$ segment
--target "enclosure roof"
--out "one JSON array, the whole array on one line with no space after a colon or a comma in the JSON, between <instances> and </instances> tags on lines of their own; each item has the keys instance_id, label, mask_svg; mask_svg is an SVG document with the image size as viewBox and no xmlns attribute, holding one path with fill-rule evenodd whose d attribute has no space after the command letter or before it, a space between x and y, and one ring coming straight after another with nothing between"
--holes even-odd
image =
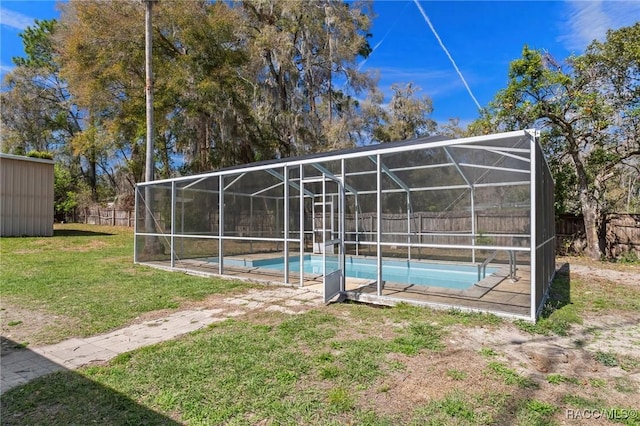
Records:
<instances>
[{"instance_id":1,"label":"enclosure roof","mask_svg":"<svg viewBox=\"0 0 640 426\"><path fill-rule=\"evenodd\" d=\"M257 166L276 165L282 163L295 163L303 160L316 159L324 159L327 157L340 157L355 153L364 153L377 150L381 148L394 148L409 147L415 145L419 145L430 142L444 141L449 139L441 135L432 136L401 141L390 142L336 150L320 152L284 158L267 160L217 169L213 172L224 172L243 169L249 166Z\"/></svg>"},{"instance_id":2,"label":"enclosure roof","mask_svg":"<svg viewBox=\"0 0 640 426\"><path fill-rule=\"evenodd\" d=\"M469 178L447 149L449 147L475 147L482 148L486 151L490 151L497 155L529 161L523 157L509 152L508 146L513 146L524 138L530 139L536 136L536 130L520 130L509 132L455 139L449 139L441 135L432 136L408 140L377 144L345 149L263 161L218 169L210 172L155 181L139 183L140 186L189 180L200 178L244 172L269 169L276 166L309 164L346 158L363 157L381 154L390 154L417 149L444 149L448 158L448 164L454 164L458 172L469 186L473 180ZM495 141L502 143L502 146L494 147L490 144ZM494 168L491 166L482 166L486 168Z\"/></svg>"}]
</instances>

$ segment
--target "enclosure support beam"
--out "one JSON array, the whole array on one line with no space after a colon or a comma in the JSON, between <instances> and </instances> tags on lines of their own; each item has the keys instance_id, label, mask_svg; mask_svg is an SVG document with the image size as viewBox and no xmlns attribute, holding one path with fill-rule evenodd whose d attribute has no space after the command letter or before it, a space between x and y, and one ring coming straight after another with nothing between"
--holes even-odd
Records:
<instances>
[{"instance_id":1,"label":"enclosure support beam","mask_svg":"<svg viewBox=\"0 0 640 426\"><path fill-rule=\"evenodd\" d=\"M530 283L531 287L530 292L530 317L532 321L536 321L536 314L537 308L536 304L537 298L536 292L537 272L538 271L537 264L537 248L538 240L537 236L538 232L536 225L537 204L536 185L536 180L539 176L536 176L536 141L535 136L529 135L530 139L530 183L530 271Z\"/></svg>"},{"instance_id":2,"label":"enclosure support beam","mask_svg":"<svg viewBox=\"0 0 640 426\"><path fill-rule=\"evenodd\" d=\"M289 284L289 171L287 166L285 164L284 169L284 206L283 210L284 222L283 226L284 236L284 280L285 284Z\"/></svg>"},{"instance_id":3,"label":"enclosure support beam","mask_svg":"<svg viewBox=\"0 0 640 426\"><path fill-rule=\"evenodd\" d=\"M332 179L332 180L337 181L338 179L334 174L324 167L318 164L312 164L312 166L322 173L326 175ZM350 192L357 195L358 191L354 188L350 186L349 186L345 184L344 188Z\"/></svg>"},{"instance_id":4,"label":"enclosure support beam","mask_svg":"<svg viewBox=\"0 0 640 426\"><path fill-rule=\"evenodd\" d=\"M327 239L326 228L326 177L323 175L322 184L322 235L320 247L322 247L321 252L322 250L323 277L323 281L326 283L327 278L327 263L326 259L327 249L326 243ZM323 292L327 290L323 290ZM325 283L325 289L326 285Z\"/></svg>"},{"instance_id":5,"label":"enclosure support beam","mask_svg":"<svg viewBox=\"0 0 640 426\"><path fill-rule=\"evenodd\" d=\"M138 225L139 203L139 199L140 195L139 186L136 185L135 189L134 206L134 211L136 216L134 222L134 263L138 263L138 244L137 240L138 230Z\"/></svg>"},{"instance_id":6,"label":"enclosure support beam","mask_svg":"<svg viewBox=\"0 0 640 426\"><path fill-rule=\"evenodd\" d=\"M462 170L458 162L454 158L446 147L443 147L443 149L449 159L454 165L454 166L462 178L468 186L470 190L471 229L472 239L472 246L475 246L476 242L476 225L475 202L475 189ZM475 247L472 250L472 263L476 263L476 252Z\"/></svg>"},{"instance_id":7,"label":"enclosure support beam","mask_svg":"<svg viewBox=\"0 0 640 426\"><path fill-rule=\"evenodd\" d=\"M345 217L346 211L345 186L346 182L345 173L345 160L341 159L341 173L340 184L342 188L339 189L339 202L338 207L340 248L340 260L341 278L340 291L346 291L345 265L346 267L345 243L346 231L345 227L346 223Z\"/></svg>"},{"instance_id":8,"label":"enclosure support beam","mask_svg":"<svg viewBox=\"0 0 640 426\"><path fill-rule=\"evenodd\" d=\"M475 188L472 186L470 190L470 197L471 219L471 228L472 240L471 242L474 247L472 250L472 263L475 263L476 253L475 244L476 246L476 239L477 219L475 209Z\"/></svg>"},{"instance_id":9,"label":"enclosure support beam","mask_svg":"<svg viewBox=\"0 0 640 426\"><path fill-rule=\"evenodd\" d=\"M176 217L175 219L176 196L175 191L176 193L176 183L174 180L171 185L171 223L170 246L170 263L172 270L175 266L175 241L174 237L175 233Z\"/></svg>"},{"instance_id":10,"label":"enclosure support beam","mask_svg":"<svg viewBox=\"0 0 640 426\"><path fill-rule=\"evenodd\" d=\"M238 176L228 184L224 188L224 190L226 190L230 188L232 186L238 181L246 175L246 173L242 173Z\"/></svg>"},{"instance_id":11,"label":"enclosure support beam","mask_svg":"<svg viewBox=\"0 0 640 426\"><path fill-rule=\"evenodd\" d=\"M410 192L410 188L394 173L385 165L381 163L381 170L389 176L397 185L408 193ZM378 160L374 157L369 155L369 159L376 165L380 158L380 156L377 156Z\"/></svg>"},{"instance_id":12,"label":"enclosure support beam","mask_svg":"<svg viewBox=\"0 0 640 426\"><path fill-rule=\"evenodd\" d=\"M183 189L182 191L183 197L181 197L181 224L180 235L184 235L185 208L184 191ZM184 256L184 237L182 237L181 239L180 237L181 247L181 256L185 257Z\"/></svg>"},{"instance_id":13,"label":"enclosure support beam","mask_svg":"<svg viewBox=\"0 0 640 426\"><path fill-rule=\"evenodd\" d=\"M408 254L408 260L411 261L411 205L410 192L408 192L407 195L407 200L406 204L407 210L407 234Z\"/></svg>"},{"instance_id":14,"label":"enclosure support beam","mask_svg":"<svg viewBox=\"0 0 640 426\"><path fill-rule=\"evenodd\" d=\"M355 236L356 246L355 250L356 256L359 256L359 246L360 244L359 239L360 235L359 228L359 207L358 196L356 193L355 198Z\"/></svg>"},{"instance_id":15,"label":"enclosure support beam","mask_svg":"<svg viewBox=\"0 0 640 426\"><path fill-rule=\"evenodd\" d=\"M254 212L253 205L253 197L249 198L250 203L250 207L249 228L249 235L250 235L254 232L254 228L253 213ZM253 253L252 241L251 240L249 244L250 246L250 253L254 254Z\"/></svg>"},{"instance_id":16,"label":"enclosure support beam","mask_svg":"<svg viewBox=\"0 0 640 426\"><path fill-rule=\"evenodd\" d=\"M219 213L219 233L218 231L219 238L218 242L219 258L219 274L222 275L224 271L223 263L224 259L224 246L223 242L224 230L224 176L220 174L219 179L219 205L218 209Z\"/></svg>"},{"instance_id":17,"label":"enclosure support beam","mask_svg":"<svg viewBox=\"0 0 640 426\"><path fill-rule=\"evenodd\" d=\"M304 197L305 191L303 181L303 166L299 165L300 186L299 187L299 215L300 223L299 227L300 231L299 262L300 268L299 272L300 276L300 282L299 283L300 287L304 287L304 259L305 239L304 206Z\"/></svg>"},{"instance_id":18,"label":"enclosure support beam","mask_svg":"<svg viewBox=\"0 0 640 426\"><path fill-rule=\"evenodd\" d=\"M376 176L377 182L377 222L376 226L377 250L377 295L382 296L382 252L381 239L382 235L381 231L382 213L382 178L381 157L378 153L376 162L377 170Z\"/></svg>"},{"instance_id":19,"label":"enclosure support beam","mask_svg":"<svg viewBox=\"0 0 640 426\"><path fill-rule=\"evenodd\" d=\"M301 186L299 186L293 182L290 182L290 184L294 189L298 189L299 190L305 194L311 197L315 196L314 195L313 193L307 190L303 190ZM268 169L267 168L266 172L279 179L283 181L284 181L284 177L280 174L272 170ZM302 168L302 165L299 166Z\"/></svg>"}]
</instances>

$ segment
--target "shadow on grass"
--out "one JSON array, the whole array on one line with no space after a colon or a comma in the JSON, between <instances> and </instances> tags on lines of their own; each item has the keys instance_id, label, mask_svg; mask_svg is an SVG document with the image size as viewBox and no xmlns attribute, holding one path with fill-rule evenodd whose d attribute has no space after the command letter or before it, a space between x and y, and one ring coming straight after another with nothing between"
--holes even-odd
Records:
<instances>
[{"instance_id":1,"label":"shadow on grass","mask_svg":"<svg viewBox=\"0 0 640 426\"><path fill-rule=\"evenodd\" d=\"M540 319L549 317L553 312L571 304L571 278L570 263L564 263L561 267L557 269L555 277L549 290L549 296L546 302L546 306L541 313Z\"/></svg>"},{"instance_id":2,"label":"shadow on grass","mask_svg":"<svg viewBox=\"0 0 640 426\"><path fill-rule=\"evenodd\" d=\"M11 349L1 357L2 381L0 400L0 410L2 414L2 425L26 425L113 424L179 425L179 423L142 405L122 394L61 366L33 351L25 348L9 339L2 337L6 349Z\"/></svg>"},{"instance_id":3,"label":"shadow on grass","mask_svg":"<svg viewBox=\"0 0 640 426\"><path fill-rule=\"evenodd\" d=\"M115 235L111 233L88 231L69 229L55 229L54 232L54 237L84 237L107 236Z\"/></svg>"}]
</instances>

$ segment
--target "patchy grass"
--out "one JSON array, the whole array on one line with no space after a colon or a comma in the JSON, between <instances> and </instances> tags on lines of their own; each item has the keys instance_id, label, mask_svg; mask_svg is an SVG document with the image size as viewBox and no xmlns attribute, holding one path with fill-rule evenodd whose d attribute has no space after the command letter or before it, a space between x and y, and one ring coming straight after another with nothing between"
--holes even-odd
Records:
<instances>
[{"instance_id":1,"label":"patchy grass","mask_svg":"<svg viewBox=\"0 0 640 426\"><path fill-rule=\"evenodd\" d=\"M534 399L526 400L521 403L516 413L517 423L523 425L535 425L546 426L556 423L551 421L551 417L557 409L557 407L545 402Z\"/></svg>"},{"instance_id":2,"label":"patchy grass","mask_svg":"<svg viewBox=\"0 0 640 426\"><path fill-rule=\"evenodd\" d=\"M576 306L578 312L601 313L605 311L616 311L636 313L640 311L640 286L618 285L613 281L596 278L587 279L583 277L578 277L571 280L572 303Z\"/></svg>"},{"instance_id":3,"label":"patchy grass","mask_svg":"<svg viewBox=\"0 0 640 426\"><path fill-rule=\"evenodd\" d=\"M341 305L338 309L348 309L350 317L356 320L378 321L379 324L385 323L400 324L410 321L416 321L438 326L462 325L471 327L475 326L492 327L496 327L503 323L504 320L497 316L489 313L466 312L455 309L442 310L434 309L425 309L421 307L401 302L396 305L392 308L383 306L373 307L370 305L354 302L348 302Z\"/></svg>"},{"instance_id":4,"label":"patchy grass","mask_svg":"<svg viewBox=\"0 0 640 426\"><path fill-rule=\"evenodd\" d=\"M572 277L570 281L567 273L558 273L551 288L548 300L544 306L540 318L535 324L525 320L517 320L513 323L521 330L530 334L547 336L554 335L564 336L568 335L572 324L582 324L584 315L607 311L640 312L640 287L620 286L613 282L596 278L586 280L582 277Z\"/></svg>"},{"instance_id":5,"label":"patchy grass","mask_svg":"<svg viewBox=\"0 0 640 426\"><path fill-rule=\"evenodd\" d=\"M144 348L118 356L106 366L93 366L82 369L83 381L74 372L65 374L83 383L94 383L101 389L111 389L114 393L133 396L140 405L187 423L204 424L254 424L266 419L273 424L325 423L324 419L339 415L375 419L370 412L356 410L359 392L379 388L375 381L396 371L397 366L387 361L388 354L416 355L422 351L435 351L442 347L437 332L417 322L400 328L389 339L363 336L346 339L337 336L341 324L335 316L325 312L311 311L294 317L282 316L279 324L265 325L242 321L228 320L178 340ZM61 423L78 423L87 413L80 408L68 409L67 393L73 393L61 379L41 378L21 388L10 390L2 400L3 417L10 418L18 417L27 423L38 423L52 406L58 407ZM80 391L76 405L83 406L84 391ZM48 389L45 393L32 391L43 387ZM58 391L66 394L59 398L53 397ZM95 404L110 404L107 400ZM30 410L37 405L41 410Z\"/></svg>"},{"instance_id":6,"label":"patchy grass","mask_svg":"<svg viewBox=\"0 0 640 426\"><path fill-rule=\"evenodd\" d=\"M248 286L238 282L198 277L158 270L133 264L133 231L127 228L70 224L56 226L53 238L4 238L0 240L2 255L2 267L0 271L0 296L5 300L22 308L43 311L69 319L68 324L50 332L46 342L58 341L71 336L87 336L116 328L147 312L164 309L178 309L184 302L200 300L211 294L227 292Z\"/></svg>"},{"instance_id":7,"label":"patchy grass","mask_svg":"<svg viewBox=\"0 0 640 426\"><path fill-rule=\"evenodd\" d=\"M614 367L618 366L618 363L617 358L615 354L609 352L597 351L595 355L595 359L600 363L605 366L610 367Z\"/></svg>"},{"instance_id":8,"label":"patchy grass","mask_svg":"<svg viewBox=\"0 0 640 426\"><path fill-rule=\"evenodd\" d=\"M516 385L522 388L537 388L538 386L535 382L528 378L520 375L515 370L508 367L503 363L495 361L487 363L488 370L497 376L503 379L504 383L508 385Z\"/></svg>"},{"instance_id":9,"label":"patchy grass","mask_svg":"<svg viewBox=\"0 0 640 426\"><path fill-rule=\"evenodd\" d=\"M465 379L468 375L465 371L460 370L456 369L448 369L446 373L448 377L449 377L454 380L461 381Z\"/></svg>"},{"instance_id":10,"label":"patchy grass","mask_svg":"<svg viewBox=\"0 0 640 426\"><path fill-rule=\"evenodd\" d=\"M484 357L489 358L497 356L499 354L494 350L490 348L484 347L480 350L480 354Z\"/></svg>"},{"instance_id":11,"label":"patchy grass","mask_svg":"<svg viewBox=\"0 0 640 426\"><path fill-rule=\"evenodd\" d=\"M570 282L568 275L559 273L555 278L550 291L549 297L542 310L539 320L535 323L522 320L517 320L513 323L520 329L531 334L548 335L554 334L562 336L566 336L570 328L571 324L581 324L582 320L578 307L572 301L572 297L577 297L573 294L573 282Z\"/></svg>"},{"instance_id":12,"label":"patchy grass","mask_svg":"<svg viewBox=\"0 0 640 426\"><path fill-rule=\"evenodd\" d=\"M551 375L547 375L547 382L551 384L558 385L564 383L570 383L576 385L580 384L580 381L578 379L569 377L559 374L549 374Z\"/></svg>"},{"instance_id":13,"label":"patchy grass","mask_svg":"<svg viewBox=\"0 0 640 426\"><path fill-rule=\"evenodd\" d=\"M636 403L638 358L613 352L585 353L592 336L583 326L579 334L575 331L585 314L631 312L637 305L635 287L619 291L614 283L599 281L589 286L578 277L569 282L559 275L541 321L526 332L547 336L526 338L496 316L449 310L432 310L404 304L391 308L349 303L322 306L298 315L261 312L218 323L180 338L119 355L108 363L50 375L9 391L0 398L3 424L254 424L471 425L504 424L539 425L564 424L566 409L614 409L622 412ZM106 329L152 309L172 309L215 293L246 288L246 284L184 276L131 265L132 239L131 231L107 228L99 235L83 229L61 233L52 239L6 239L1 244L13 244L10 271L1 270L2 294L23 305L74 318L83 325L82 333ZM560 369L541 374L519 346L537 342L576 342L571 351L584 351ZM75 270L75 280L65 268L53 269L53 278L45 276L51 259ZM493 332L506 338L499 341L479 339ZM613 362L630 375L624 377L618 368L603 368ZM35 278L32 295L24 289ZM7 278L13 281L8 290L3 284ZM36 259L41 258L48 266L41 268Z\"/></svg>"}]
</instances>

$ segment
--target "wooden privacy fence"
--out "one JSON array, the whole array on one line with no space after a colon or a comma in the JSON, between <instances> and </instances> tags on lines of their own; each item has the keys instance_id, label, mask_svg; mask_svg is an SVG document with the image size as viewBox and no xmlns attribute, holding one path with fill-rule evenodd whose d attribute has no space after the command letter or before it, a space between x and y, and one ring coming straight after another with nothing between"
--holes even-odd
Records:
<instances>
[{"instance_id":1,"label":"wooden privacy fence","mask_svg":"<svg viewBox=\"0 0 640 426\"><path fill-rule=\"evenodd\" d=\"M135 212L131 210L122 210L113 208L93 207L89 207L77 210L77 221L82 223L89 224L116 226L133 227L135 220Z\"/></svg>"},{"instance_id":2,"label":"wooden privacy fence","mask_svg":"<svg viewBox=\"0 0 640 426\"><path fill-rule=\"evenodd\" d=\"M471 218L468 212L457 213L453 212L444 213L436 212L415 212L408 218L403 214L382 214L381 231L384 242L406 242L408 231L417 237L411 239L413 243L458 244L471 244L470 234L473 228ZM527 212L479 212L476 216L475 231L481 236L494 233L501 234L520 234L524 236L529 233L529 217ZM360 241L372 240L377 230L377 213L365 213L358 216L358 229L361 234ZM485 241L477 243L490 244L507 244L506 238L511 242L513 237L491 237L487 236ZM346 215L345 224L347 235L356 229L356 220L355 215Z\"/></svg>"},{"instance_id":3,"label":"wooden privacy fence","mask_svg":"<svg viewBox=\"0 0 640 426\"><path fill-rule=\"evenodd\" d=\"M383 214L381 233L389 235L397 232L398 237L386 237L385 241L405 242L410 223L412 233L426 234L440 230L449 233L471 233L471 219L467 213L414 212L409 220L403 214ZM606 216L601 239L607 257L614 258L626 252L634 252L640 256L640 214L611 214ZM525 234L529 232L529 216L527 212L478 212L476 226L477 234L506 233ZM557 254L581 254L586 246L584 223L581 216L561 215L556 220ZM135 211L111 208L92 207L77 210L76 221L88 224L134 227ZM232 221L236 235L276 235L278 230L282 225L275 222L276 218L274 213L255 212L251 221L246 213ZM371 239L366 235L376 233L376 213L365 213L358 216L358 228L361 233L361 241ZM345 222L348 235L356 229L355 215L346 215ZM451 244L460 243L459 237L440 236L437 241L442 244Z\"/></svg>"},{"instance_id":4,"label":"wooden privacy fence","mask_svg":"<svg viewBox=\"0 0 640 426\"><path fill-rule=\"evenodd\" d=\"M610 214L606 216L600 237L605 256L611 258L616 258L627 252L635 252L640 258L640 214ZM585 228L582 216L562 215L556 219L556 239L557 243L556 250L557 254L582 254L586 246Z\"/></svg>"}]
</instances>

